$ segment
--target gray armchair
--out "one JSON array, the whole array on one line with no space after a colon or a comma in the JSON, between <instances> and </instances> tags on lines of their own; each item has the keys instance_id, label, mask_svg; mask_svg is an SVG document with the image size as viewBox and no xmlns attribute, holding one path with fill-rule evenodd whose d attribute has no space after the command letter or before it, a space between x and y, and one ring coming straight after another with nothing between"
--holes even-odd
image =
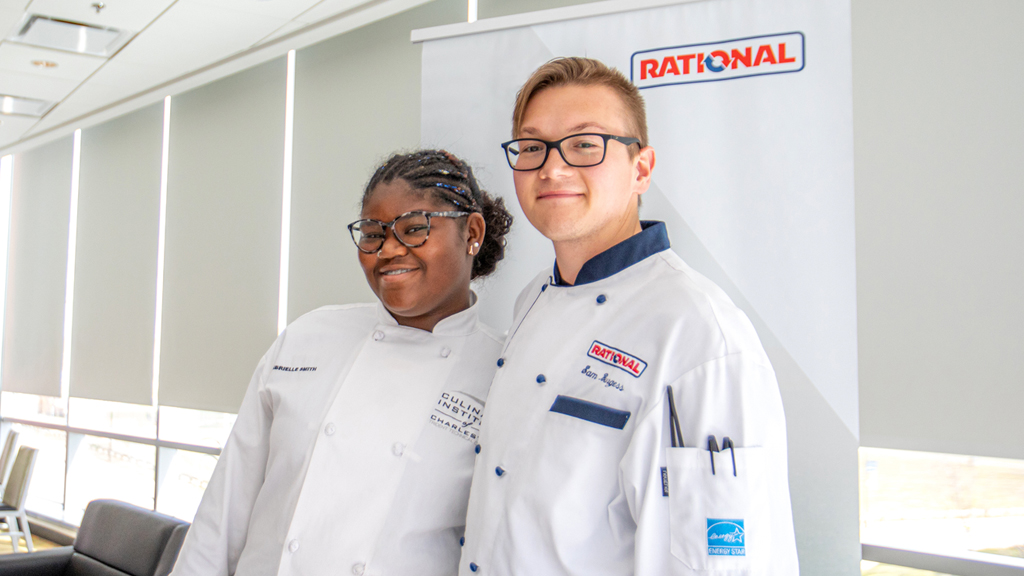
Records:
<instances>
[{"instance_id":1,"label":"gray armchair","mask_svg":"<svg viewBox=\"0 0 1024 576\"><path fill-rule=\"evenodd\" d=\"M172 569L189 526L186 522L115 500L97 500L89 503L73 545L39 552L0 556L0 576L167 576Z\"/></svg>"}]
</instances>

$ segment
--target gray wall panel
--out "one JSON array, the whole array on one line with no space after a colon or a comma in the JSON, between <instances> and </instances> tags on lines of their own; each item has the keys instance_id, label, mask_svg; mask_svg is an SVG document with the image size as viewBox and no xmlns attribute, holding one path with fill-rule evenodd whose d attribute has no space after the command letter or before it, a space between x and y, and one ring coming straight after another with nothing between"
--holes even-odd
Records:
<instances>
[{"instance_id":1,"label":"gray wall panel","mask_svg":"<svg viewBox=\"0 0 1024 576\"><path fill-rule=\"evenodd\" d=\"M257 362L276 336L277 322L284 137L285 59L280 58L172 98L164 295L159 401L164 405L235 413Z\"/></svg>"},{"instance_id":2,"label":"gray wall panel","mask_svg":"<svg viewBox=\"0 0 1024 576\"><path fill-rule=\"evenodd\" d=\"M853 9L855 155L860 372L861 444L870 446L1017 458L1024 458L1024 419L1019 416L1024 400L1024 297L1024 227L1019 223L1024 210L1024 107L1024 62L1018 56L1024 49L1019 23L1024 22L1024 3L1008 0L974 2L918 0L854 0ZM907 66L886 65L895 56Z\"/></svg>"},{"instance_id":3,"label":"gray wall panel","mask_svg":"<svg viewBox=\"0 0 1024 576\"><path fill-rule=\"evenodd\" d=\"M144 404L151 403L153 348L156 294L158 221L163 117L163 104L156 104L83 131L82 138L74 318L72 341L70 392L72 396L103 400Z\"/></svg>"},{"instance_id":4,"label":"gray wall panel","mask_svg":"<svg viewBox=\"0 0 1024 576\"><path fill-rule=\"evenodd\" d=\"M367 285L345 225L358 218L361 192L374 167L394 151L416 149L420 139L420 46L409 43L411 29L465 21L466 3L458 0L436 0L428 4L299 51L296 60L296 88L289 300L288 317L290 321L313 309L328 304L373 301L374 297Z\"/></svg>"},{"instance_id":5,"label":"gray wall panel","mask_svg":"<svg viewBox=\"0 0 1024 576\"><path fill-rule=\"evenodd\" d=\"M63 349L63 333L72 170L72 137L68 137L14 156L10 236L7 283L2 375L2 391L60 396Z\"/></svg>"}]
</instances>

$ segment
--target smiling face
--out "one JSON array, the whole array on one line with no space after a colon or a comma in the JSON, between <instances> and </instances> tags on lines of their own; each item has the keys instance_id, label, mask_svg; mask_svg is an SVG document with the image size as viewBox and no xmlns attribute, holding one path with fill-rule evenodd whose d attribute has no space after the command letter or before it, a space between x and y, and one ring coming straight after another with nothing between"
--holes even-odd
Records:
<instances>
[{"instance_id":1,"label":"smiling face","mask_svg":"<svg viewBox=\"0 0 1024 576\"><path fill-rule=\"evenodd\" d=\"M410 248L398 242L390 228L380 251L370 254L358 252L359 261L371 289L400 324L430 331L441 319L466 309L470 304L470 280L473 259L469 252L471 246L483 238L483 218L478 214L472 214L465 218L431 218L429 238L422 246ZM377 186L365 200L361 217L388 222L409 211L450 211L452 207L412 188L405 180L397 179Z\"/></svg>"},{"instance_id":2,"label":"smiling face","mask_svg":"<svg viewBox=\"0 0 1024 576\"><path fill-rule=\"evenodd\" d=\"M567 165L557 151L552 150L543 166L539 170L514 172L514 181L519 202L526 216L537 229L554 243L557 253L561 244L576 244L576 249L593 256L639 231L638 196L647 190L654 161L654 151L648 147L636 154L635 143L632 149L616 141L609 141L605 160L597 166L578 168ZM545 88L535 93L526 106L518 138L535 138L552 142L574 133L591 132L629 137L626 107L620 97L609 87L601 85L564 85Z\"/></svg>"}]
</instances>

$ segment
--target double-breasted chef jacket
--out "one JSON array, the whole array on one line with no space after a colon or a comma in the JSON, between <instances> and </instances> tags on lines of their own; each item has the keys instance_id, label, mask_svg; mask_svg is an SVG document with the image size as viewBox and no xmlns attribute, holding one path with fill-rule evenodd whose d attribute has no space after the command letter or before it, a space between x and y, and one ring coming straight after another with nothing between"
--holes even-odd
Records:
<instances>
[{"instance_id":1,"label":"double-breasted chef jacket","mask_svg":"<svg viewBox=\"0 0 1024 576\"><path fill-rule=\"evenodd\" d=\"M327 306L300 317L280 335L258 366L174 569L174 576L363 574L368 575L450 575L456 572L481 416L502 340L479 322L475 305L438 323L432 333L399 325L382 305Z\"/></svg>"},{"instance_id":2,"label":"double-breasted chef jacket","mask_svg":"<svg viewBox=\"0 0 1024 576\"><path fill-rule=\"evenodd\" d=\"M749 320L717 286L689 267L670 248L664 223L643 222L643 231L586 262L573 286L561 282L556 271L539 275L520 295L488 400L488 417L483 422L459 574L464 575L593 576L722 574L787 576L798 573L787 473L786 429L780 393L772 367ZM672 447L666 387L672 387L683 438L683 447ZM714 453L707 448L713 434L719 447L727 436L734 448Z\"/></svg>"}]
</instances>

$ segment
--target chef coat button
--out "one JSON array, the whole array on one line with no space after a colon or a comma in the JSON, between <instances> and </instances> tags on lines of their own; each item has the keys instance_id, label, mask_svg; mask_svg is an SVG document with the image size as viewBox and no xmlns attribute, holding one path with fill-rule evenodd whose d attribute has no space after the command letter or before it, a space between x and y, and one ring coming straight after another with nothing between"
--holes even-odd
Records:
<instances>
[{"instance_id":1,"label":"chef coat button","mask_svg":"<svg viewBox=\"0 0 1024 576\"><path fill-rule=\"evenodd\" d=\"M479 454L481 450L481 446L478 444L477 444L474 449L476 454Z\"/></svg>"},{"instance_id":2,"label":"chef coat button","mask_svg":"<svg viewBox=\"0 0 1024 576\"><path fill-rule=\"evenodd\" d=\"M451 354L451 349L446 346L441 349L440 353L441 357L446 358Z\"/></svg>"},{"instance_id":3,"label":"chef coat button","mask_svg":"<svg viewBox=\"0 0 1024 576\"><path fill-rule=\"evenodd\" d=\"M476 564L472 562L469 565L471 571L473 572L477 572L479 568L480 567Z\"/></svg>"},{"instance_id":4,"label":"chef coat button","mask_svg":"<svg viewBox=\"0 0 1024 576\"><path fill-rule=\"evenodd\" d=\"M373 333L373 339L376 341L380 341L385 338L383 337L385 336L383 332L379 330L378 330Z\"/></svg>"},{"instance_id":5,"label":"chef coat button","mask_svg":"<svg viewBox=\"0 0 1024 576\"><path fill-rule=\"evenodd\" d=\"M546 381L546 377L542 374L538 375L536 379L537 383L543 385Z\"/></svg>"},{"instance_id":6,"label":"chef coat button","mask_svg":"<svg viewBox=\"0 0 1024 576\"><path fill-rule=\"evenodd\" d=\"M299 549L299 543L297 539L292 539L288 544L288 549L289 551L294 553L295 552Z\"/></svg>"},{"instance_id":7,"label":"chef coat button","mask_svg":"<svg viewBox=\"0 0 1024 576\"><path fill-rule=\"evenodd\" d=\"M404 452L404 445L399 442L395 442L392 447L392 451L395 456L402 456Z\"/></svg>"},{"instance_id":8,"label":"chef coat button","mask_svg":"<svg viewBox=\"0 0 1024 576\"><path fill-rule=\"evenodd\" d=\"M460 542L459 540L460 546L464 546L465 542L465 537L463 536L464 537L460 537Z\"/></svg>"},{"instance_id":9,"label":"chef coat button","mask_svg":"<svg viewBox=\"0 0 1024 576\"><path fill-rule=\"evenodd\" d=\"M336 432L336 428L335 424L331 423L327 423L324 428L324 432L327 436L331 436Z\"/></svg>"},{"instance_id":10,"label":"chef coat button","mask_svg":"<svg viewBox=\"0 0 1024 576\"><path fill-rule=\"evenodd\" d=\"M351 572L356 576L360 576L364 573L365 569L365 565L362 563L357 563L352 566Z\"/></svg>"},{"instance_id":11,"label":"chef coat button","mask_svg":"<svg viewBox=\"0 0 1024 576\"><path fill-rule=\"evenodd\" d=\"M499 368L503 366L505 362L503 358L499 358L497 361L497 365Z\"/></svg>"},{"instance_id":12,"label":"chef coat button","mask_svg":"<svg viewBox=\"0 0 1024 576\"><path fill-rule=\"evenodd\" d=\"M601 304L605 303L607 299L605 295L601 294L596 299L597 304Z\"/></svg>"},{"instance_id":13,"label":"chef coat button","mask_svg":"<svg viewBox=\"0 0 1024 576\"><path fill-rule=\"evenodd\" d=\"M495 472L498 477L502 476L505 472L505 470L501 467L499 466L495 468Z\"/></svg>"}]
</instances>

